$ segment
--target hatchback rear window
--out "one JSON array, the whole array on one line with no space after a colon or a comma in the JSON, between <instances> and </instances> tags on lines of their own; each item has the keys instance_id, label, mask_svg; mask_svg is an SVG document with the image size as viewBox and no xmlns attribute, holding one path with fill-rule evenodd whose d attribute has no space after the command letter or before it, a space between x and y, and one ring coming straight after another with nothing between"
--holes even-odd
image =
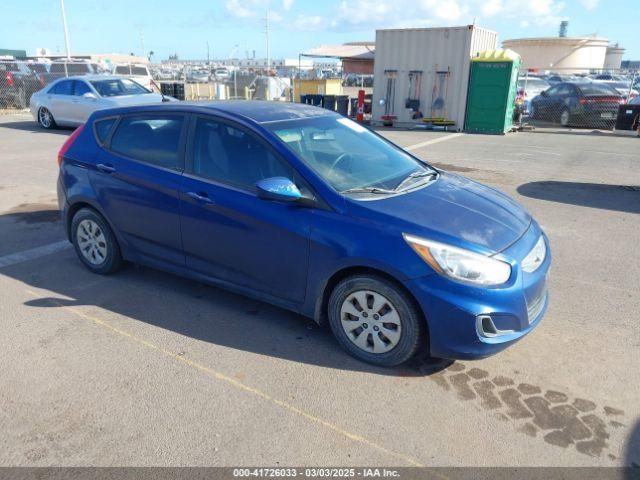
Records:
<instances>
[{"instance_id":1,"label":"hatchback rear window","mask_svg":"<svg viewBox=\"0 0 640 480\"><path fill-rule=\"evenodd\" d=\"M102 120L95 122L94 127L94 131L97 139L100 144L104 144L117 118L110 118L108 119Z\"/></svg>"},{"instance_id":2,"label":"hatchback rear window","mask_svg":"<svg viewBox=\"0 0 640 480\"><path fill-rule=\"evenodd\" d=\"M111 150L127 157L146 163L166 168L176 168L180 166L179 157L179 147L181 134L184 121L184 117L180 115L155 115L151 116L137 116L123 117L111 139Z\"/></svg>"}]
</instances>

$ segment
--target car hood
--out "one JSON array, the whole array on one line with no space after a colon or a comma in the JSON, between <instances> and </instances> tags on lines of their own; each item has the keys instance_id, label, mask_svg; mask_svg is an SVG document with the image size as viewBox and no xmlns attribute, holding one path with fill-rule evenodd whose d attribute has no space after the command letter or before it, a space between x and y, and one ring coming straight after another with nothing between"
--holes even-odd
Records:
<instances>
[{"instance_id":1,"label":"car hood","mask_svg":"<svg viewBox=\"0 0 640 480\"><path fill-rule=\"evenodd\" d=\"M162 95L154 93L148 93L150 94L130 95L126 95L114 97L107 97L107 99L115 105L119 106L140 105L159 103L163 102L162 101Z\"/></svg>"},{"instance_id":2,"label":"car hood","mask_svg":"<svg viewBox=\"0 0 640 480\"><path fill-rule=\"evenodd\" d=\"M439 177L428 185L408 193L369 201L350 201L351 213L387 225L396 224L400 221L403 232L416 235L466 248L476 246L488 253L495 253L505 249L523 235L531 223L531 217L523 207L506 195L491 188L457 175L441 171Z\"/></svg>"}]
</instances>

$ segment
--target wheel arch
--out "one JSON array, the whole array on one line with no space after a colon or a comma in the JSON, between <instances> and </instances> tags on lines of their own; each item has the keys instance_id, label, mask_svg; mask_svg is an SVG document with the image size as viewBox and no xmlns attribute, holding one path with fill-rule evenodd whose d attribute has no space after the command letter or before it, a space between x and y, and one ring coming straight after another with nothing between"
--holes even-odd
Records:
<instances>
[{"instance_id":1,"label":"wheel arch","mask_svg":"<svg viewBox=\"0 0 640 480\"><path fill-rule=\"evenodd\" d=\"M392 275L385 271L374 267L354 265L342 268L335 272L324 284L321 295L317 298L315 307L314 318L315 322L321 325L327 323L327 316L329 299L333 290L340 281L350 276L361 274L371 275L383 278L391 283L406 294L409 299L413 302L423 321L428 334L428 324L424 313L419 303L413 294L402 282Z\"/></svg>"},{"instance_id":2,"label":"wheel arch","mask_svg":"<svg viewBox=\"0 0 640 480\"><path fill-rule=\"evenodd\" d=\"M119 244L121 244L119 236L111 222L98 205L88 199L80 198L70 203L66 211L65 224L65 230L68 238L71 242L71 225L74 217L79 210L86 208L94 211L102 217L107 222Z\"/></svg>"}]
</instances>

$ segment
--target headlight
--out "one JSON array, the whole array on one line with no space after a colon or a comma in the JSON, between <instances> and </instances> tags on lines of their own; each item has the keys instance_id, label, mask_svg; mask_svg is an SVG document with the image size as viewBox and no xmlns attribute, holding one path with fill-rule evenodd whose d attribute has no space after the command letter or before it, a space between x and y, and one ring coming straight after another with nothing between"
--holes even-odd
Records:
<instances>
[{"instance_id":1,"label":"headlight","mask_svg":"<svg viewBox=\"0 0 640 480\"><path fill-rule=\"evenodd\" d=\"M404 238L419 256L439 273L454 279L486 286L503 284L508 280L511 274L511 267L508 263L489 257L469 251L407 234L403 234Z\"/></svg>"},{"instance_id":2,"label":"headlight","mask_svg":"<svg viewBox=\"0 0 640 480\"><path fill-rule=\"evenodd\" d=\"M522 261L521 265L523 270L528 273L532 273L540 267L544 261L546 256L546 244L542 235L541 235L539 239L533 248Z\"/></svg>"}]
</instances>

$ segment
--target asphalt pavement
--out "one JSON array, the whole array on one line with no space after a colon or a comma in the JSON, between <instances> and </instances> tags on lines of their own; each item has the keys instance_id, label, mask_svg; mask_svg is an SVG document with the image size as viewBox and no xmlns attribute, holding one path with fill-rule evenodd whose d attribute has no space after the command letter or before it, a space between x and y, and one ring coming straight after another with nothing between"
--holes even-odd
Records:
<instances>
[{"instance_id":1,"label":"asphalt pavement","mask_svg":"<svg viewBox=\"0 0 640 480\"><path fill-rule=\"evenodd\" d=\"M129 266L115 276L96 276L84 269L64 240L56 203L57 151L71 131L44 132L25 116L0 116L0 433L0 465L135 466L343 465L432 466L611 466L640 464L640 255L640 140L593 132L541 131L495 136L380 130L383 135L437 166L483 182L516 198L534 215L549 236L553 255L548 312L538 328L515 346L487 360L455 362L421 358L396 369L377 369L352 358L340 349L328 330L299 315L227 292L144 267Z\"/></svg>"}]
</instances>

